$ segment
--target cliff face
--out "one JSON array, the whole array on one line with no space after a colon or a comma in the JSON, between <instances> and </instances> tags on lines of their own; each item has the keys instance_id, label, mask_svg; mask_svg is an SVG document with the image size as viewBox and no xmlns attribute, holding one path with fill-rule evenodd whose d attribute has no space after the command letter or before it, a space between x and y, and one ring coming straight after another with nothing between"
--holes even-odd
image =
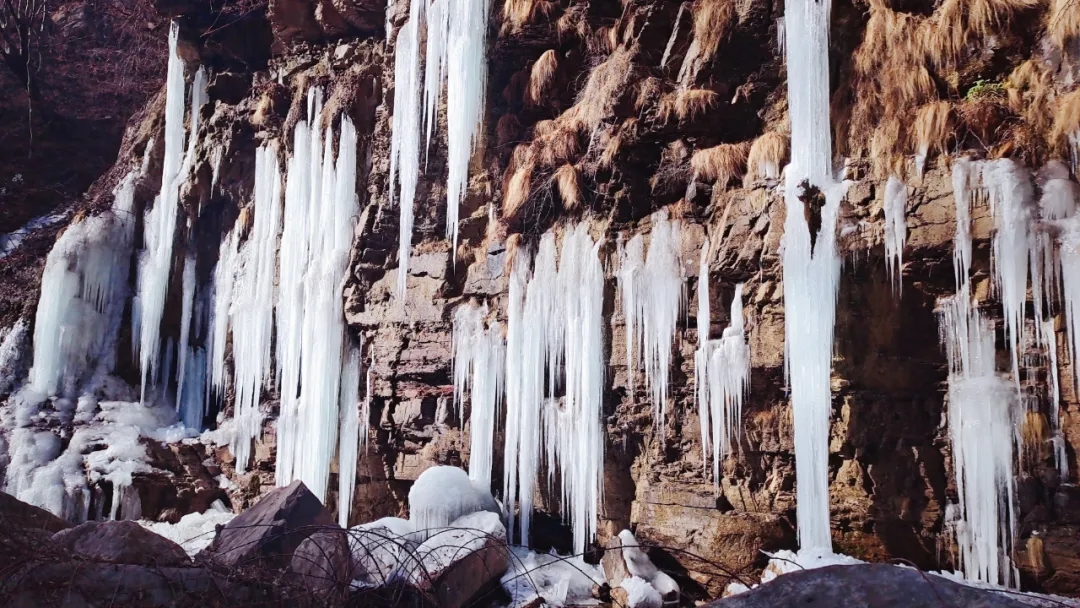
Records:
<instances>
[{"instance_id":1,"label":"cliff face","mask_svg":"<svg viewBox=\"0 0 1080 608\"><path fill-rule=\"evenodd\" d=\"M200 164L182 203L197 227L200 256L214 257L220 239L251 195L255 145L276 138L287 149L309 86L324 87L328 118L348 113L358 130L360 216L345 289L345 312L351 333L363 339L373 372L370 445L360 459L352 522L403 513L410 483L428 466L469 462L469 419L459 420L452 405L451 321L455 307L472 299L487 303L504 319L509 263L554 226L583 219L605 243L605 459L601 538L633 526L640 540L669 548L659 562L685 574L683 588L700 597L719 595L731 572L747 574L765 565L762 552L795 547L795 476L792 419L785 378L782 243L785 207L778 181L755 162L786 163L785 66L778 47L783 2L708 0L684 3L643 0L497 3L489 46L485 122L461 216L458 251L444 238L446 146L440 129L420 177L406 301L397 299L398 207L388 197L395 34L407 17L407 2L397 1L387 15L380 0L273 0L209 36L212 12L201 2L158 1L159 9L181 20L187 58L216 68L199 140ZM872 561L905 560L926 569L956 568L945 505L957 502L943 392L948 371L938 335L935 301L955 291L951 260L956 221L948 155L1018 156L1033 165L1063 154L1045 115L1038 124L1021 106L1041 103L1049 113L1072 85L1076 70L1047 10L1039 3L985 2L996 18L960 44L962 51L922 69L931 83L906 95L904 66L866 64L875 49L889 54L891 36L948 21L932 2L834 2L832 48L836 149L852 155L838 230L845 262L837 302L829 463L832 534L835 550ZM651 213L663 207L684 222L682 253L688 301L679 325L672 364L672 402L663 426L655 425L643 378L629 382L624 348L626 327L614 279L616 238L649 231ZM736 452L726 459L718 488L703 457L693 385L698 261L706 236L713 245L707 280L713 304L712 335L720 335L736 284L743 283L752 372ZM1056 471L1049 444L1039 437L1025 445L1018 471L1019 563L1026 588L1080 594L1080 490ZM900 286L887 275L883 247L885 177L894 174L907 181L907 243ZM271 416L249 472L238 476L227 448L213 453L237 487L229 493L238 507L273 487L274 429ZM1062 313L1056 317L1061 384L1061 423L1070 471L1076 471L1080 421ZM994 223L985 200L971 211L975 243L973 292L993 317L1002 316L990 284L990 239ZM118 165L129 164L159 127L152 113L140 129L132 126ZM1033 364L1025 374L1036 387L1035 416L1047 413L1047 367ZM1016 72L1031 59L1039 70L1040 85L1008 84L986 93L986 82L1017 83ZM913 123L938 99L950 104L932 134ZM570 545L556 526L535 529L533 545ZM494 488L502 487L501 425L496 425ZM931 157L922 176L909 159L921 149ZM541 509L557 513L558 497L540 492ZM167 312L163 335L176 334L178 311Z\"/></svg>"}]
</instances>

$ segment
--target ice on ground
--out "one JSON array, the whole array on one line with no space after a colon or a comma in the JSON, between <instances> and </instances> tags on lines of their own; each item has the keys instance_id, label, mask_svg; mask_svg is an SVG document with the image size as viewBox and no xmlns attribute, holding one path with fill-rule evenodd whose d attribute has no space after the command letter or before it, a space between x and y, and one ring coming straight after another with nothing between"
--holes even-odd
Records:
<instances>
[{"instance_id":1,"label":"ice on ground","mask_svg":"<svg viewBox=\"0 0 1080 608\"><path fill-rule=\"evenodd\" d=\"M511 598L510 607L526 606L538 597L542 598L546 606L557 608L564 606L583 606L600 604L592 596L592 587L605 582L603 571L599 566L585 563L580 556L572 557L538 553L523 547L510 547L510 568L501 580L502 586Z\"/></svg>"},{"instance_id":2,"label":"ice on ground","mask_svg":"<svg viewBox=\"0 0 1080 608\"><path fill-rule=\"evenodd\" d=\"M633 576L624 580L620 586L627 591L627 600L629 608L661 608L663 601L660 593L647 581L637 576Z\"/></svg>"},{"instance_id":3,"label":"ice on ground","mask_svg":"<svg viewBox=\"0 0 1080 608\"><path fill-rule=\"evenodd\" d=\"M143 520L137 521L143 527L180 545L188 555L194 557L197 553L211 544L215 537L217 526L229 523L236 516L219 500L215 500L204 513L190 513L184 516L175 524L164 522L154 522Z\"/></svg>"}]
</instances>

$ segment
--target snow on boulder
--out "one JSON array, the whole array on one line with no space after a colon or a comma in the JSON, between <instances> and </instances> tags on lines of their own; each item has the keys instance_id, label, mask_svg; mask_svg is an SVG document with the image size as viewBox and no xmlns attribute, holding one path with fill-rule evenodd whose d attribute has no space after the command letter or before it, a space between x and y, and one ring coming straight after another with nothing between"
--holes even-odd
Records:
<instances>
[{"instance_id":1,"label":"snow on boulder","mask_svg":"<svg viewBox=\"0 0 1080 608\"><path fill-rule=\"evenodd\" d=\"M417 547L414 553L416 563L402 563L403 567L408 573L411 584L441 608L462 608L481 593L492 588L509 568L509 551L506 541L506 531L499 514L485 511L471 513L453 521L450 526L440 530L433 530L426 541Z\"/></svg>"},{"instance_id":2,"label":"snow on boulder","mask_svg":"<svg viewBox=\"0 0 1080 608\"><path fill-rule=\"evenodd\" d=\"M229 523L236 516L219 500L215 500L209 509L202 513L189 513L180 518L178 522L174 524L166 522L154 522L142 520L138 522L149 530L166 538L180 545L190 556L194 556L211 544L216 535L217 526Z\"/></svg>"},{"instance_id":3,"label":"snow on boulder","mask_svg":"<svg viewBox=\"0 0 1080 608\"><path fill-rule=\"evenodd\" d=\"M679 599L680 593L680 587L673 578L658 569L640 546L635 536L628 530L623 530L609 546L608 555L605 555L605 570L609 575L609 583L614 587L623 583L627 573L631 578L635 577L644 581L659 594L665 602L673 602ZM620 557L626 569L621 568L617 561Z\"/></svg>"},{"instance_id":4,"label":"snow on boulder","mask_svg":"<svg viewBox=\"0 0 1080 608\"><path fill-rule=\"evenodd\" d=\"M169 566L181 566L190 564L190 559L181 547L172 541L150 531L133 521L91 521L72 528L60 531L53 535L52 539L56 546L63 551L79 555L87 559L122 564Z\"/></svg>"},{"instance_id":5,"label":"snow on boulder","mask_svg":"<svg viewBox=\"0 0 1080 608\"><path fill-rule=\"evenodd\" d=\"M391 582L399 573L398 566L401 558L415 550L416 546L409 538L413 531L410 522L401 518L387 517L351 528L349 532L349 544L354 564L354 578L353 585L357 587L369 587L378 586Z\"/></svg>"},{"instance_id":6,"label":"snow on boulder","mask_svg":"<svg viewBox=\"0 0 1080 608\"><path fill-rule=\"evenodd\" d=\"M501 510L488 489L473 482L465 471L459 468L450 466L436 466L426 470L418 476L409 493L410 521L415 531L415 537L418 542L422 542L435 530L446 527L456 520L468 514L485 511L501 516Z\"/></svg>"},{"instance_id":7,"label":"snow on boulder","mask_svg":"<svg viewBox=\"0 0 1080 608\"><path fill-rule=\"evenodd\" d=\"M626 596L624 601L620 598L621 604L630 608L661 608L663 604L663 600L660 593L646 580L637 576L632 576L621 583L620 588L624 591Z\"/></svg>"}]
</instances>

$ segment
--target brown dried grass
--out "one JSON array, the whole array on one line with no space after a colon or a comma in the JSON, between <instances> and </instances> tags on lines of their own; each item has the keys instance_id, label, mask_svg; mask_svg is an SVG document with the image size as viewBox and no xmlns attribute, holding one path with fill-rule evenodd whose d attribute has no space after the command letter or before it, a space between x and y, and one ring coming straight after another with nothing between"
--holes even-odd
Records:
<instances>
[{"instance_id":1,"label":"brown dried grass","mask_svg":"<svg viewBox=\"0 0 1080 608\"><path fill-rule=\"evenodd\" d=\"M578 133L573 129L557 124L554 129L549 133L534 140L536 162L540 165L546 167L553 167L573 160L580 152L580 144Z\"/></svg>"},{"instance_id":2,"label":"brown dried grass","mask_svg":"<svg viewBox=\"0 0 1080 608\"><path fill-rule=\"evenodd\" d=\"M870 144L870 152L872 171L874 176L879 179L884 179L890 175L895 175L902 178L906 176L905 153L908 148L908 135L906 124L898 118L886 116L872 132Z\"/></svg>"},{"instance_id":3,"label":"brown dried grass","mask_svg":"<svg viewBox=\"0 0 1080 608\"><path fill-rule=\"evenodd\" d=\"M580 92L574 105L560 116L560 121L591 132L602 121L613 113L630 77L633 66L633 58L636 53L636 47L620 48L616 50L604 61L591 70L585 85Z\"/></svg>"},{"instance_id":4,"label":"brown dried grass","mask_svg":"<svg viewBox=\"0 0 1080 608\"><path fill-rule=\"evenodd\" d=\"M1049 426L1046 417L1041 412L1035 411L1026 411L1024 417L1021 427L1021 438L1024 451L1030 457L1036 460L1042 459L1040 457L1050 436Z\"/></svg>"},{"instance_id":5,"label":"brown dried grass","mask_svg":"<svg viewBox=\"0 0 1080 608\"><path fill-rule=\"evenodd\" d=\"M1053 43L1060 49L1064 49L1072 42L1080 38L1080 0L1050 0L1047 22L1047 30Z\"/></svg>"},{"instance_id":6,"label":"brown dried grass","mask_svg":"<svg viewBox=\"0 0 1080 608\"><path fill-rule=\"evenodd\" d=\"M557 187L564 211L572 211L578 209L582 202L582 197L579 171L572 165L568 163L558 168L555 172L552 179L556 182Z\"/></svg>"},{"instance_id":7,"label":"brown dried grass","mask_svg":"<svg viewBox=\"0 0 1080 608\"><path fill-rule=\"evenodd\" d=\"M647 108L656 105L661 98L663 91L662 80L654 75L641 80L638 84L634 105L635 111L640 113Z\"/></svg>"},{"instance_id":8,"label":"brown dried grass","mask_svg":"<svg viewBox=\"0 0 1080 608\"><path fill-rule=\"evenodd\" d=\"M522 242L523 238L520 233L514 233L507 237L505 245L506 251L505 272L509 273L509 272L513 267L517 257L522 248Z\"/></svg>"},{"instance_id":9,"label":"brown dried grass","mask_svg":"<svg viewBox=\"0 0 1080 608\"><path fill-rule=\"evenodd\" d=\"M1005 104L1004 100L993 98L982 98L963 101L955 107L959 123L966 128L969 133L975 137L984 148L990 149L997 137L999 131L1011 114Z\"/></svg>"},{"instance_id":10,"label":"brown dried grass","mask_svg":"<svg viewBox=\"0 0 1080 608\"><path fill-rule=\"evenodd\" d=\"M534 168L533 163L526 163L515 170L512 175L504 192L501 211L504 220L511 220L517 216L527 201L531 193L531 185Z\"/></svg>"},{"instance_id":11,"label":"brown dried grass","mask_svg":"<svg viewBox=\"0 0 1080 608\"><path fill-rule=\"evenodd\" d=\"M943 154L947 153L947 143L954 130L955 122L952 110L952 105L947 101L937 101L923 105L916 111L913 129L916 153L927 157L932 153Z\"/></svg>"},{"instance_id":12,"label":"brown dried grass","mask_svg":"<svg viewBox=\"0 0 1080 608\"><path fill-rule=\"evenodd\" d=\"M1053 146L1059 150L1065 151L1070 136L1074 137L1080 134L1080 87L1069 93L1058 98L1056 106L1050 140Z\"/></svg>"},{"instance_id":13,"label":"brown dried grass","mask_svg":"<svg viewBox=\"0 0 1080 608\"><path fill-rule=\"evenodd\" d=\"M778 131L770 131L755 139L750 147L747 158L746 183L766 178L768 172L767 168L771 166L774 170L777 178L782 167L786 164L790 148L790 140L788 134Z\"/></svg>"},{"instance_id":14,"label":"brown dried grass","mask_svg":"<svg viewBox=\"0 0 1080 608\"><path fill-rule=\"evenodd\" d=\"M516 115L508 113L502 116L498 121L496 127L496 136L497 144L500 148L518 141L520 137L522 130L520 122Z\"/></svg>"},{"instance_id":15,"label":"brown dried grass","mask_svg":"<svg viewBox=\"0 0 1080 608\"><path fill-rule=\"evenodd\" d=\"M736 20L736 14L733 0L696 0L693 7L693 39L685 57L680 72L680 81L686 84L694 81L699 71L710 62L724 41L728 38Z\"/></svg>"},{"instance_id":16,"label":"brown dried grass","mask_svg":"<svg viewBox=\"0 0 1080 608\"><path fill-rule=\"evenodd\" d=\"M551 0L506 0L503 9L502 22L499 35L505 36L520 32L523 27L532 23L541 17L549 17L558 9L558 4Z\"/></svg>"},{"instance_id":17,"label":"brown dried grass","mask_svg":"<svg viewBox=\"0 0 1080 608\"><path fill-rule=\"evenodd\" d=\"M523 101L528 106L539 106L549 94L554 83L559 63L557 54L554 49L549 49L543 53L531 67L527 87L526 85Z\"/></svg>"},{"instance_id":18,"label":"brown dried grass","mask_svg":"<svg viewBox=\"0 0 1080 608\"><path fill-rule=\"evenodd\" d=\"M714 147L696 151L691 158L690 164L696 178L706 182L712 182L717 188L724 189L733 180L742 178L746 173L748 156L753 143L749 141L731 144L722 144Z\"/></svg>"},{"instance_id":19,"label":"brown dried grass","mask_svg":"<svg viewBox=\"0 0 1080 608\"><path fill-rule=\"evenodd\" d=\"M530 74L528 70L523 69L513 74L504 88L502 92L503 100L509 105L513 105L522 101L524 96L525 90L529 84L530 78Z\"/></svg>"},{"instance_id":20,"label":"brown dried grass","mask_svg":"<svg viewBox=\"0 0 1080 608\"><path fill-rule=\"evenodd\" d=\"M705 89L682 89L665 95L661 99L658 111L658 119L663 124L667 124L673 118L677 118L680 123L694 120L716 105L718 101L718 95L713 91Z\"/></svg>"},{"instance_id":21,"label":"brown dried grass","mask_svg":"<svg viewBox=\"0 0 1080 608\"><path fill-rule=\"evenodd\" d=\"M564 12L556 22L556 31L559 41L562 42L568 39L572 36L582 40L587 40L589 36L590 30L587 18L588 8L587 4L575 4L565 10Z\"/></svg>"}]
</instances>

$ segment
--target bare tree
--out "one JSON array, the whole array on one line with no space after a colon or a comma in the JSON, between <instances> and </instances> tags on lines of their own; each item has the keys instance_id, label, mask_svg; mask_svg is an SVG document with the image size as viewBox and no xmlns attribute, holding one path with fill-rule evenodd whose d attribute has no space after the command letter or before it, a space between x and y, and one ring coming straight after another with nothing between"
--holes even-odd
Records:
<instances>
[{"instance_id":1,"label":"bare tree","mask_svg":"<svg viewBox=\"0 0 1080 608\"><path fill-rule=\"evenodd\" d=\"M10 71L26 90L31 99L36 98L38 94L37 73L40 68L42 41L45 32L47 17L47 0L0 0L0 58Z\"/></svg>"}]
</instances>

